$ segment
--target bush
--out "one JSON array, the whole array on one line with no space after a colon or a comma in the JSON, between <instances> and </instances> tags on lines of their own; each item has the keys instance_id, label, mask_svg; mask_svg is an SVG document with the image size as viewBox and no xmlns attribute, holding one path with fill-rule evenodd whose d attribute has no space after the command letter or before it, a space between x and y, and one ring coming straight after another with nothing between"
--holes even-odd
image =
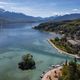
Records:
<instances>
[{"instance_id":1,"label":"bush","mask_svg":"<svg viewBox=\"0 0 80 80\"><path fill-rule=\"evenodd\" d=\"M59 41L60 40L57 36L55 39L55 41Z\"/></svg>"}]
</instances>

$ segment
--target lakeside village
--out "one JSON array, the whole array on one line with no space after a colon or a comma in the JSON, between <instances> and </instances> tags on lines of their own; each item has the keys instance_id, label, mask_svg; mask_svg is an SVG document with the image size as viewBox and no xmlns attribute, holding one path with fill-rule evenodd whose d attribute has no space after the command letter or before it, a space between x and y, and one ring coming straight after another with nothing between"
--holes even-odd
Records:
<instances>
[{"instance_id":1,"label":"lakeside village","mask_svg":"<svg viewBox=\"0 0 80 80\"><path fill-rule=\"evenodd\" d=\"M80 60L80 38L76 36L74 37L68 36L67 37L64 33L62 37L60 40L57 36L55 39L51 39L48 41L52 44L53 48L55 46L56 49L61 53L65 53L73 56ZM54 45L54 46L53 47L53 45Z\"/></svg>"}]
</instances>

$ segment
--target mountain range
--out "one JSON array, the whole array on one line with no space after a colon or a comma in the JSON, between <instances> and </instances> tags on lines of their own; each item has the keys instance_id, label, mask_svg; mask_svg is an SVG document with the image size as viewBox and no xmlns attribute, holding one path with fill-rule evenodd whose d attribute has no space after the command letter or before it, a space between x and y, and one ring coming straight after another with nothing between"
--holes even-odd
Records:
<instances>
[{"instance_id":1,"label":"mountain range","mask_svg":"<svg viewBox=\"0 0 80 80\"><path fill-rule=\"evenodd\" d=\"M18 13L7 11L3 10L5 9L0 9L0 23L11 23L15 22L13 23L22 22L38 22L43 21L41 22L54 21L58 21L67 20L80 19L80 14L78 13L71 14L67 14L62 16L53 16L44 18L40 17L35 17L26 15L22 13Z\"/></svg>"},{"instance_id":2,"label":"mountain range","mask_svg":"<svg viewBox=\"0 0 80 80\"><path fill-rule=\"evenodd\" d=\"M6 23L7 21L7 23L10 22L34 22L42 20L42 18L38 17L29 16L22 13L18 13L6 11L4 9L0 9L0 23L1 21Z\"/></svg>"}]
</instances>

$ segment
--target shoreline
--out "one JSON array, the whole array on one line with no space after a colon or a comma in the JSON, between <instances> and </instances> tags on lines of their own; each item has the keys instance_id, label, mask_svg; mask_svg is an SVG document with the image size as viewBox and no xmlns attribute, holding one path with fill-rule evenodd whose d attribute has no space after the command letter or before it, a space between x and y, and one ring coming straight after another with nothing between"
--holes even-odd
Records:
<instances>
[{"instance_id":1,"label":"shoreline","mask_svg":"<svg viewBox=\"0 0 80 80\"><path fill-rule=\"evenodd\" d=\"M44 71L40 77L41 77L41 80L50 80L50 79L54 80L58 80L59 76L62 76L62 71L59 70L62 70L63 66L61 64L59 65L60 64L54 66L58 66L56 67L52 67L49 71L45 72ZM69 55L78 59L79 58L80 60L80 57L79 57L76 55L71 54L64 51L58 48L55 44L50 41L50 39L47 40L49 44L59 52L59 53ZM58 75L57 74L57 78L55 78L55 71L56 71ZM63 62L63 64L64 64L64 63Z\"/></svg>"},{"instance_id":2,"label":"shoreline","mask_svg":"<svg viewBox=\"0 0 80 80\"><path fill-rule=\"evenodd\" d=\"M69 55L78 59L80 59L80 57L77 55L71 54L60 49L55 46L56 45L49 40L51 39L46 40L48 41L48 43L60 53L62 54L66 54Z\"/></svg>"},{"instance_id":3,"label":"shoreline","mask_svg":"<svg viewBox=\"0 0 80 80\"><path fill-rule=\"evenodd\" d=\"M50 70L44 74L41 74L44 76L40 79L43 80L49 80L49 76L51 79L58 80L58 77L62 75L62 72L60 71L62 68L62 66L60 64L59 66L54 68ZM57 78L55 78L55 70L57 73ZM55 66L57 66L56 64Z\"/></svg>"}]
</instances>

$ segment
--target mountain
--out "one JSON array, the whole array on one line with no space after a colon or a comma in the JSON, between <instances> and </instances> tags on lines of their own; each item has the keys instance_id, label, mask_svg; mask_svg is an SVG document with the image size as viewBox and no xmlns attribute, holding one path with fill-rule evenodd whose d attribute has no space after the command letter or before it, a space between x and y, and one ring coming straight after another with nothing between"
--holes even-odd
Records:
<instances>
[{"instance_id":1,"label":"mountain","mask_svg":"<svg viewBox=\"0 0 80 80\"><path fill-rule=\"evenodd\" d=\"M80 14L76 13L75 14L71 14L60 16L53 16L44 18L40 17L35 17L26 15L22 13L18 13L6 11L5 10L0 8L0 23L11 23L15 22L13 23L17 22L15 23L20 22L42 22L55 21L69 20L78 19L80 19Z\"/></svg>"},{"instance_id":2,"label":"mountain","mask_svg":"<svg viewBox=\"0 0 80 80\"><path fill-rule=\"evenodd\" d=\"M38 17L29 16L21 13L18 13L6 11L4 9L0 9L0 22L34 22L42 20L42 18Z\"/></svg>"},{"instance_id":3,"label":"mountain","mask_svg":"<svg viewBox=\"0 0 80 80\"><path fill-rule=\"evenodd\" d=\"M55 21L60 21L69 20L80 19L80 13L75 13L73 14L68 14L61 16L57 16L54 18L52 19Z\"/></svg>"},{"instance_id":4,"label":"mountain","mask_svg":"<svg viewBox=\"0 0 80 80\"><path fill-rule=\"evenodd\" d=\"M51 17L47 17L42 20L46 21L51 21L55 20L58 16L49 16Z\"/></svg>"},{"instance_id":5,"label":"mountain","mask_svg":"<svg viewBox=\"0 0 80 80\"><path fill-rule=\"evenodd\" d=\"M76 13L72 14L67 14L60 16L56 15L56 16L47 17L42 20L45 22L54 21L58 21L71 20L76 19L80 19L80 13Z\"/></svg>"}]
</instances>

